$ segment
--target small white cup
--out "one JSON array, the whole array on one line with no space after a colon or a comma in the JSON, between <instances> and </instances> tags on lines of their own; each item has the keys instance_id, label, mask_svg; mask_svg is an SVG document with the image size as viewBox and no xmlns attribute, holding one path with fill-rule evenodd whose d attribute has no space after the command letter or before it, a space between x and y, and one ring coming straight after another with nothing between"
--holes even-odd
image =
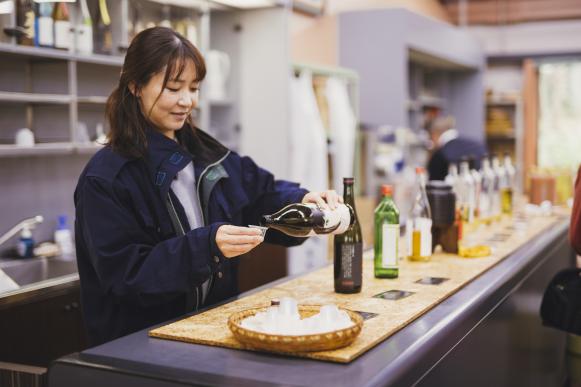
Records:
<instances>
[{"instance_id":1,"label":"small white cup","mask_svg":"<svg viewBox=\"0 0 581 387\"><path fill-rule=\"evenodd\" d=\"M21 128L23 129L19 129L16 133L15 140L15 144L20 147L33 147L35 143L34 134L29 128Z\"/></svg>"}]
</instances>

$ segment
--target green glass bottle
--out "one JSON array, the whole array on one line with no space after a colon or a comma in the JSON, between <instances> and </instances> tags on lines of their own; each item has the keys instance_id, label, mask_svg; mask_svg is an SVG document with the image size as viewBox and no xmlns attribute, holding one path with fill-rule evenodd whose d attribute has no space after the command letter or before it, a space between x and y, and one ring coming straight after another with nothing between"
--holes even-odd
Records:
<instances>
[{"instance_id":1,"label":"green glass bottle","mask_svg":"<svg viewBox=\"0 0 581 387\"><path fill-rule=\"evenodd\" d=\"M399 220L399 211L393 200L392 193L392 186L388 185L382 185L382 192L383 198L375 210L374 217L374 226L375 230L374 239L374 273L376 278L397 278L399 274L398 262L399 244L400 231Z\"/></svg>"},{"instance_id":2,"label":"green glass bottle","mask_svg":"<svg viewBox=\"0 0 581 387\"><path fill-rule=\"evenodd\" d=\"M352 208L352 223L345 233L334 236L334 284L335 292L340 293L360 293L362 286L362 233L356 213L354 191L354 178L343 178L344 188L344 203Z\"/></svg>"}]
</instances>

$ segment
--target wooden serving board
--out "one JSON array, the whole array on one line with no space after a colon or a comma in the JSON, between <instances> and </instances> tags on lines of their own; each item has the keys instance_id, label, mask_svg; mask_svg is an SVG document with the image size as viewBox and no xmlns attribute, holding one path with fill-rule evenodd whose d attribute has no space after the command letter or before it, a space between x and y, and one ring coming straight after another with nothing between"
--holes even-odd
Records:
<instances>
[{"instance_id":1,"label":"wooden serving board","mask_svg":"<svg viewBox=\"0 0 581 387\"><path fill-rule=\"evenodd\" d=\"M150 336L160 338L229 348L250 350L233 337L227 325L227 320L231 314L253 307L268 306L272 298L293 297L301 304L334 304L356 311L378 314L365 321L361 334L350 346L333 351L287 354L293 356L343 363L349 362L392 335L476 278L540 233L562 220L564 215L528 219L526 230L515 231L510 220L506 220L494 226L482 227L478 232L483 240L508 238L494 245L493 255L483 258L464 258L449 254L435 254L430 262L411 262L406 259L400 259L399 277L395 279L375 279L373 272L373 253L369 252L364 256L363 271L363 288L360 294L348 295L334 293L333 286L333 269L332 265L205 312L150 331ZM409 296L395 301L372 297L389 290L400 290L414 293ZM426 277L440 277L449 279L437 285L420 284L415 282ZM400 246L405 244L402 237Z\"/></svg>"}]
</instances>

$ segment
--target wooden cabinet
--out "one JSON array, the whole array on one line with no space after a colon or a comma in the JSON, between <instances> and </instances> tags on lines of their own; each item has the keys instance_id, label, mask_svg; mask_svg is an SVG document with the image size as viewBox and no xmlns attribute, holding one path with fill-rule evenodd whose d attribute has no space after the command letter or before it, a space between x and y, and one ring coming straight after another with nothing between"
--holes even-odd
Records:
<instances>
[{"instance_id":1,"label":"wooden cabinet","mask_svg":"<svg viewBox=\"0 0 581 387\"><path fill-rule=\"evenodd\" d=\"M33 290L16 296L11 296L15 300L0 305L0 362L16 363L46 367L55 359L64 355L82 350L88 346L84 331L80 306L80 297L78 280L55 288L46 288L37 292Z\"/></svg>"}]
</instances>

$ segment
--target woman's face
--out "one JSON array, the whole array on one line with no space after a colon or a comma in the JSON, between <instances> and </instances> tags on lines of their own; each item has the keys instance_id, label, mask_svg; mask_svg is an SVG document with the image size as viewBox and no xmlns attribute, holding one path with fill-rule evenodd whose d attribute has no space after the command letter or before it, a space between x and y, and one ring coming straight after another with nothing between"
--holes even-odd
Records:
<instances>
[{"instance_id":1,"label":"woman's face","mask_svg":"<svg viewBox=\"0 0 581 387\"><path fill-rule=\"evenodd\" d=\"M184 69L178 80L174 75L169 77L166 87L162 91L163 81L165 74L165 68L161 71L153 76L145 86L141 89L139 94L142 112L155 126L160 132L171 139L175 139L175 131L182 128L186 119L197 105L198 101L198 90L199 84L196 80L196 70L193 62L188 60Z\"/></svg>"}]
</instances>

